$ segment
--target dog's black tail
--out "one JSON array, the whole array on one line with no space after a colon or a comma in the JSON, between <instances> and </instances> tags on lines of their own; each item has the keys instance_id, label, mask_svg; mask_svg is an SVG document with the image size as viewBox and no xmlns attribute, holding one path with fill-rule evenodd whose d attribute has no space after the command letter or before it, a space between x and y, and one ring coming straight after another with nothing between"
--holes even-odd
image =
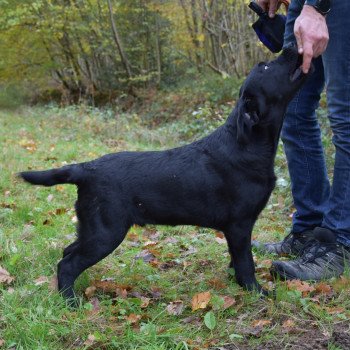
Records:
<instances>
[{"instance_id":1,"label":"dog's black tail","mask_svg":"<svg viewBox=\"0 0 350 350\"><path fill-rule=\"evenodd\" d=\"M21 172L17 175L29 183L36 185L53 186L59 184L74 184L78 185L82 179L82 169L79 164L75 165L70 165L60 168L43 171L32 171Z\"/></svg>"}]
</instances>

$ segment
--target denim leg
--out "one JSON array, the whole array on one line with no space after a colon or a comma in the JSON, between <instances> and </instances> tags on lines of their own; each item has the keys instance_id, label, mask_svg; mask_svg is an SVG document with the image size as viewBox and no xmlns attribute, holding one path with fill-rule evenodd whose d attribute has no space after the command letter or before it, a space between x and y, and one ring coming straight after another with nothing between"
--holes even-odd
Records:
<instances>
[{"instance_id":1,"label":"denim leg","mask_svg":"<svg viewBox=\"0 0 350 350\"><path fill-rule=\"evenodd\" d=\"M286 113L281 135L287 159L291 181L293 198L296 211L293 216L292 232L301 232L321 225L323 220L323 214L327 210L330 186L327 174L324 154L321 139L321 134L315 111L318 106L321 93L324 87L324 75L322 59L320 58L313 60L315 71L308 79L301 89L289 105ZM293 0L289 8L285 34L285 46L295 42L294 31L294 24L295 20L299 15L304 2L303 0Z\"/></svg>"},{"instance_id":2,"label":"denim leg","mask_svg":"<svg viewBox=\"0 0 350 350\"><path fill-rule=\"evenodd\" d=\"M323 61L325 73L327 97L330 123L333 133L333 141L336 150L333 180L329 201L328 209L325 213L322 225L338 233L338 241L346 246L350 246L350 18L349 14L350 8L350 1L333 1L331 11L327 17L330 40L326 51L323 55Z\"/></svg>"},{"instance_id":3,"label":"denim leg","mask_svg":"<svg viewBox=\"0 0 350 350\"><path fill-rule=\"evenodd\" d=\"M325 160L321 139L321 133L318 121L315 112L319 104L320 96L324 86L324 76L322 60L321 57L313 61L315 67L315 71L310 77L289 105L286 113L281 135L287 159L291 181L293 198L296 211L293 216L293 232L301 232L321 225L323 218L323 214L327 208L330 189Z\"/></svg>"}]
</instances>

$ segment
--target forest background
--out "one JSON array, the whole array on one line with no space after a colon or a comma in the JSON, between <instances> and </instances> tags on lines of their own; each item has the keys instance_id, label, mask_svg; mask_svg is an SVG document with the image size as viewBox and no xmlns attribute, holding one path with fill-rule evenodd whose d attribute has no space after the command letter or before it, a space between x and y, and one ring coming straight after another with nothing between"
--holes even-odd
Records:
<instances>
[{"instance_id":1,"label":"forest background","mask_svg":"<svg viewBox=\"0 0 350 350\"><path fill-rule=\"evenodd\" d=\"M0 104L17 104L20 99L31 102L56 101L67 103L87 102L93 104L118 103L121 97L142 99L147 91L170 89L191 85L195 82L200 86L207 85L207 90L212 91L216 100L232 99L233 86L238 85L231 81L243 78L253 65L267 56L259 45L251 26L255 17L244 0L41 0L1 0L0 33L0 80L2 91Z\"/></svg>"},{"instance_id":2,"label":"forest background","mask_svg":"<svg viewBox=\"0 0 350 350\"><path fill-rule=\"evenodd\" d=\"M55 186L51 188L29 186L18 179L15 174L26 169L43 169L60 167L66 164L87 161L108 153L129 150L155 150L177 147L204 136L223 123L235 104L241 83L255 63L273 57L259 44L251 26L257 17L247 8L248 1L234 0L0 0L0 349L30 349L211 350L350 349L350 268L340 278L318 283L273 281L268 270L276 256L254 252L257 279L265 288L276 291L276 298L262 298L256 293L244 292L231 277L234 272L228 268L229 256L222 232L196 227L133 226L119 249L78 277L75 287L81 306L73 310L66 305L56 289L56 269L64 248L76 239L75 186ZM283 146L279 145L275 164L276 188L254 227L253 237L265 241L282 240L290 231L294 209ZM318 113L329 173L332 178L334 155L324 95Z\"/></svg>"}]
</instances>

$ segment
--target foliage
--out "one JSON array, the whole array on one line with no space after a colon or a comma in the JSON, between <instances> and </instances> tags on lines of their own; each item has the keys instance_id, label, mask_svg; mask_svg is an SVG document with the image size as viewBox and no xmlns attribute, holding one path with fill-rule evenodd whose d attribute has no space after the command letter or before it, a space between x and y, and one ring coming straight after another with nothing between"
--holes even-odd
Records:
<instances>
[{"instance_id":1,"label":"foliage","mask_svg":"<svg viewBox=\"0 0 350 350\"><path fill-rule=\"evenodd\" d=\"M267 55L256 44L256 38L249 26L253 18L244 0L227 0L223 1L205 0L87 0L1 0L0 5L1 15L0 22L0 84L14 83L25 86L32 95L46 92L46 97L50 97L50 92L58 91L63 102L76 102L83 99L93 102L112 100L122 90L137 97L138 89L172 85L185 76L195 77L211 70L223 80L229 76L241 77L250 69L251 65Z\"/></svg>"}]
</instances>

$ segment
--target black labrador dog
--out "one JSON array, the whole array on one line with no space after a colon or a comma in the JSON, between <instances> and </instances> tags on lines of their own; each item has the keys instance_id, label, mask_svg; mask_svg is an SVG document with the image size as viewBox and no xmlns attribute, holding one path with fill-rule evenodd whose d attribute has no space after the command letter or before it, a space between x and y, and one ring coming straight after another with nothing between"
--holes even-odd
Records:
<instances>
[{"instance_id":1,"label":"black labrador dog","mask_svg":"<svg viewBox=\"0 0 350 350\"><path fill-rule=\"evenodd\" d=\"M79 188L76 209L78 220L78 239L64 250L63 258L58 265L58 290L67 298L74 298L73 286L76 279L84 270L95 264L115 250L121 243L132 225L158 224L163 225L193 225L211 228L222 231L226 237L237 282L245 289L263 291L255 277L255 271L251 248L251 234L255 221L267 202L275 184L274 161L284 114L288 103L307 78L300 70L301 59L294 47L286 48L277 59L267 63L260 63L254 67L241 88L239 99L235 108L229 116L225 124L208 136L191 144L170 150L150 152L123 152L106 155L93 161L65 166L61 168L44 171L29 171L18 174L25 180L36 185L52 186L58 184L74 184Z\"/></svg>"}]
</instances>

